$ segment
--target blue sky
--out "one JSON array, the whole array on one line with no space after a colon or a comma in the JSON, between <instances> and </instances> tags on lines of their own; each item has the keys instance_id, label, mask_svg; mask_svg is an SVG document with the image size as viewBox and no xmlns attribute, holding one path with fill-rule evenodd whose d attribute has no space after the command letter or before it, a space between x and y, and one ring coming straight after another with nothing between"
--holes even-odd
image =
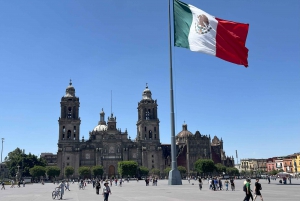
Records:
<instances>
[{"instance_id":1,"label":"blue sky","mask_svg":"<svg viewBox=\"0 0 300 201\"><path fill-rule=\"evenodd\" d=\"M101 107L106 113L106 118L110 114L112 90L112 111L117 118L117 126L123 130L127 129L132 139L136 137L137 105L147 82L152 92L152 97L158 101L158 114L160 121L161 143L170 143L170 103L168 33L168 0L127 0L91 1L65 0L66 1L0 1L0 137L5 139L3 153L3 158L11 151L18 147L37 155L43 152L56 153L58 138L58 120L60 113L60 101L71 78L77 94L80 99L81 135L88 139L88 133L98 124ZM242 0L222 1L212 0L208 1L190 0L185 2L193 5L219 18L251 24L246 45L249 49L249 67L245 68L208 55L192 52L186 49L173 47L173 59L176 133L181 132L184 121L188 124L188 129L194 134L198 129L202 134L223 137L226 154L232 156L237 149L239 158L263 158L286 155L299 152L300 110L299 94L300 78L299 58L300 52L300 0L282 1L250 1Z\"/></svg>"}]
</instances>

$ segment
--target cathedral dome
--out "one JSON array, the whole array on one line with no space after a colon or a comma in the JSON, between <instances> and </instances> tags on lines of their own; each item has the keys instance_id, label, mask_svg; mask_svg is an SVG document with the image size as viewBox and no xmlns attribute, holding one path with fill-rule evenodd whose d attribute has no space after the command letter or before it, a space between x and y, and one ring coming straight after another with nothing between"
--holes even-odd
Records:
<instances>
[{"instance_id":1,"label":"cathedral dome","mask_svg":"<svg viewBox=\"0 0 300 201\"><path fill-rule=\"evenodd\" d=\"M148 99L148 100L152 100L152 96L151 98L152 94L151 91L148 87L146 83L146 88L143 92L143 96L142 94L143 100Z\"/></svg>"},{"instance_id":2,"label":"cathedral dome","mask_svg":"<svg viewBox=\"0 0 300 201\"><path fill-rule=\"evenodd\" d=\"M75 89L72 85L71 79L69 85L66 89L66 95L63 97L75 97Z\"/></svg>"},{"instance_id":3,"label":"cathedral dome","mask_svg":"<svg viewBox=\"0 0 300 201\"><path fill-rule=\"evenodd\" d=\"M107 125L98 125L92 130L95 131L103 131L107 130Z\"/></svg>"},{"instance_id":4,"label":"cathedral dome","mask_svg":"<svg viewBox=\"0 0 300 201\"><path fill-rule=\"evenodd\" d=\"M178 136L180 138L181 136L181 138L184 137L192 136L193 134L189 131L187 129L187 124L183 124L182 127L182 131L177 134L177 138Z\"/></svg>"}]
</instances>

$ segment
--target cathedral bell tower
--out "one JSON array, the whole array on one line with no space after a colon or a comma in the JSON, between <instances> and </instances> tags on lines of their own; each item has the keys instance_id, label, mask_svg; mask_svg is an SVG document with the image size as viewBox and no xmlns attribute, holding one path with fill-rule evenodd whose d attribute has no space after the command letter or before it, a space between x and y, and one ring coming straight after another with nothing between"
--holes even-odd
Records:
<instances>
[{"instance_id":1,"label":"cathedral bell tower","mask_svg":"<svg viewBox=\"0 0 300 201\"><path fill-rule=\"evenodd\" d=\"M138 104L138 111L137 132L137 136L136 140L142 142L148 142L153 141L160 142L159 124L159 120L157 116L157 100L153 100L152 98L152 94L150 90L146 84L146 89L144 90L142 95L142 99Z\"/></svg>"},{"instance_id":2,"label":"cathedral bell tower","mask_svg":"<svg viewBox=\"0 0 300 201\"><path fill-rule=\"evenodd\" d=\"M80 125L81 121L79 117L79 109L80 105L79 98L75 96L75 89L72 85L71 79L69 85L66 89L66 94L61 99L60 106L61 104L61 113L58 121L59 125L59 138L58 142L60 143L67 142L79 142L80 129Z\"/></svg>"}]
</instances>

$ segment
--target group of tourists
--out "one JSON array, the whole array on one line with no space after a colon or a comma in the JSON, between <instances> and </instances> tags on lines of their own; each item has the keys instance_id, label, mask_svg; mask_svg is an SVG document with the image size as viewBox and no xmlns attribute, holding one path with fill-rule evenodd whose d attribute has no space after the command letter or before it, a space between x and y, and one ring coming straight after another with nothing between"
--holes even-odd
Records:
<instances>
[{"instance_id":1,"label":"group of tourists","mask_svg":"<svg viewBox=\"0 0 300 201\"><path fill-rule=\"evenodd\" d=\"M146 187L147 186L149 186L150 182L152 182L152 186L157 186L158 178L157 177L151 178L146 177L145 180Z\"/></svg>"}]
</instances>

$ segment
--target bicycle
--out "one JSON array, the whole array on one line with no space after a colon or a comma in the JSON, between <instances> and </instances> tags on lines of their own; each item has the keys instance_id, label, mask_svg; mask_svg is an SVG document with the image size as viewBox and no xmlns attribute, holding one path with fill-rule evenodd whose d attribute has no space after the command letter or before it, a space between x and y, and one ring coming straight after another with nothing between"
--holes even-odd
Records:
<instances>
[{"instance_id":1,"label":"bicycle","mask_svg":"<svg viewBox=\"0 0 300 201\"><path fill-rule=\"evenodd\" d=\"M79 186L79 191L80 189L84 190L85 189L85 185L80 183Z\"/></svg>"},{"instance_id":2,"label":"bicycle","mask_svg":"<svg viewBox=\"0 0 300 201\"><path fill-rule=\"evenodd\" d=\"M58 187L56 187L54 191L52 193L52 199L58 198L59 200L60 196L60 188Z\"/></svg>"}]
</instances>

